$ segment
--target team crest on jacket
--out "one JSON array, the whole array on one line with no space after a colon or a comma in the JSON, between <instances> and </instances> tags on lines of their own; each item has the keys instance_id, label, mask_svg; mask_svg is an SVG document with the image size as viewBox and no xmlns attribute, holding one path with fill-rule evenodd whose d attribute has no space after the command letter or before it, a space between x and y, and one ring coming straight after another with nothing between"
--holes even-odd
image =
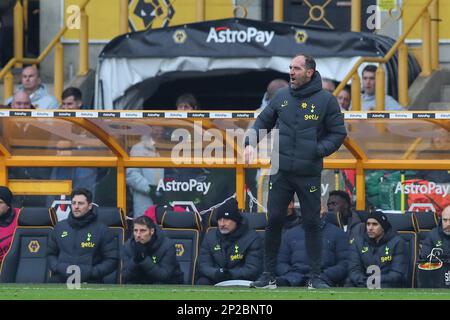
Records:
<instances>
[{"instance_id":1,"label":"team crest on jacket","mask_svg":"<svg viewBox=\"0 0 450 320\"><path fill-rule=\"evenodd\" d=\"M93 248L95 247L95 243L94 243L90 240L92 239L92 235L91 233L87 233L86 240L86 241L81 243L81 247L84 248Z\"/></svg>"}]
</instances>

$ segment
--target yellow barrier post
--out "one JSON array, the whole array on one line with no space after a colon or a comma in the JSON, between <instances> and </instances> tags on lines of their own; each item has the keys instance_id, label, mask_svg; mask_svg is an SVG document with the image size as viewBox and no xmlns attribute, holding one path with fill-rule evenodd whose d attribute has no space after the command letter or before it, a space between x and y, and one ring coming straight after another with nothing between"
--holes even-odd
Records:
<instances>
[{"instance_id":1,"label":"yellow barrier post","mask_svg":"<svg viewBox=\"0 0 450 320\"><path fill-rule=\"evenodd\" d=\"M6 103L6 99L7 99L13 95L14 85L14 78L11 72L9 72L5 75L4 80L4 100Z\"/></svg>"},{"instance_id":2,"label":"yellow barrier post","mask_svg":"<svg viewBox=\"0 0 450 320\"><path fill-rule=\"evenodd\" d=\"M4 186L8 186L8 167L6 166L5 159L4 161L1 157L0 160L0 185Z\"/></svg>"},{"instance_id":3,"label":"yellow barrier post","mask_svg":"<svg viewBox=\"0 0 450 320\"><path fill-rule=\"evenodd\" d=\"M405 172L403 169L401 172L401 203L400 205L402 214L403 213L405 213L405 178Z\"/></svg>"},{"instance_id":4,"label":"yellow barrier post","mask_svg":"<svg viewBox=\"0 0 450 320\"><path fill-rule=\"evenodd\" d=\"M23 27L24 21L23 23L24 17L23 8L20 0L17 0L14 9L14 57L18 60L23 59L24 43L24 31ZM16 63L16 68L21 68L23 63Z\"/></svg>"},{"instance_id":5,"label":"yellow barrier post","mask_svg":"<svg viewBox=\"0 0 450 320\"><path fill-rule=\"evenodd\" d=\"M279 22L283 22L284 18L284 0L274 0L273 17L273 21Z\"/></svg>"},{"instance_id":6,"label":"yellow barrier post","mask_svg":"<svg viewBox=\"0 0 450 320\"><path fill-rule=\"evenodd\" d=\"M197 22L200 22L205 21L205 0L197 0L196 5L196 14Z\"/></svg>"},{"instance_id":7,"label":"yellow barrier post","mask_svg":"<svg viewBox=\"0 0 450 320\"><path fill-rule=\"evenodd\" d=\"M360 78L358 72L355 72L355 73L352 78L351 89L351 91L352 111L360 111L361 109L361 83Z\"/></svg>"},{"instance_id":8,"label":"yellow barrier post","mask_svg":"<svg viewBox=\"0 0 450 320\"><path fill-rule=\"evenodd\" d=\"M399 48L398 55L398 82L399 94L398 98L399 102L402 106L407 106L409 102L408 91L408 48L406 44L402 43Z\"/></svg>"},{"instance_id":9,"label":"yellow barrier post","mask_svg":"<svg viewBox=\"0 0 450 320\"><path fill-rule=\"evenodd\" d=\"M88 16L84 9L81 12L81 25L79 37L80 44L78 45L80 46L79 75L83 76L87 74L89 69L89 36L88 31L89 25Z\"/></svg>"},{"instance_id":10,"label":"yellow barrier post","mask_svg":"<svg viewBox=\"0 0 450 320\"><path fill-rule=\"evenodd\" d=\"M128 33L128 19L129 13L128 0L120 0L120 23L119 21L120 27L120 33L123 34Z\"/></svg>"},{"instance_id":11,"label":"yellow barrier post","mask_svg":"<svg viewBox=\"0 0 450 320\"><path fill-rule=\"evenodd\" d=\"M439 70L439 0L433 0L433 1L430 7L431 21L431 66L432 70Z\"/></svg>"},{"instance_id":12,"label":"yellow barrier post","mask_svg":"<svg viewBox=\"0 0 450 320\"><path fill-rule=\"evenodd\" d=\"M23 0L23 4L24 20L24 30L27 31L28 31L29 19L28 14L29 4L29 0Z\"/></svg>"},{"instance_id":13,"label":"yellow barrier post","mask_svg":"<svg viewBox=\"0 0 450 320\"><path fill-rule=\"evenodd\" d=\"M352 0L351 3L351 31L356 32L361 32L361 0Z\"/></svg>"},{"instance_id":14,"label":"yellow barrier post","mask_svg":"<svg viewBox=\"0 0 450 320\"><path fill-rule=\"evenodd\" d=\"M427 10L422 16L422 62L423 60L422 67L422 71L421 76L429 76L431 73L431 22L430 15Z\"/></svg>"},{"instance_id":15,"label":"yellow barrier post","mask_svg":"<svg viewBox=\"0 0 450 320\"><path fill-rule=\"evenodd\" d=\"M364 173L363 164L361 160L357 160L356 171L356 180L355 184L356 190L356 210L364 210L365 208L365 178Z\"/></svg>"},{"instance_id":16,"label":"yellow barrier post","mask_svg":"<svg viewBox=\"0 0 450 320\"><path fill-rule=\"evenodd\" d=\"M385 109L385 73L384 69L382 65L381 65L377 68L376 75L376 111L384 111Z\"/></svg>"},{"instance_id":17,"label":"yellow barrier post","mask_svg":"<svg viewBox=\"0 0 450 320\"><path fill-rule=\"evenodd\" d=\"M54 73L54 94L60 105L62 103L61 98L64 87L64 49L63 45L59 42L55 47Z\"/></svg>"},{"instance_id":18,"label":"yellow barrier post","mask_svg":"<svg viewBox=\"0 0 450 320\"><path fill-rule=\"evenodd\" d=\"M245 170L243 166L237 166L236 169L236 199L238 203L239 209L244 210L245 208Z\"/></svg>"},{"instance_id":19,"label":"yellow barrier post","mask_svg":"<svg viewBox=\"0 0 450 320\"><path fill-rule=\"evenodd\" d=\"M122 208L125 213L127 209L126 206L126 170L122 159L121 158L118 162L117 167L117 207Z\"/></svg>"}]
</instances>

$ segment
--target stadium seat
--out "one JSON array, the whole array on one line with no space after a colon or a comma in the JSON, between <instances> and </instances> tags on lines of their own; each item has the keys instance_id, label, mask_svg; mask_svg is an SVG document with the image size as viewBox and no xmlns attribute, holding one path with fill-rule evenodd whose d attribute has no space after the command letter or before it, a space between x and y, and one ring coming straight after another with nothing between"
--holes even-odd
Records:
<instances>
[{"instance_id":1,"label":"stadium seat","mask_svg":"<svg viewBox=\"0 0 450 320\"><path fill-rule=\"evenodd\" d=\"M57 220L54 210L44 207L28 207L21 209L18 220L18 225L14 234L11 246L3 261L0 271L0 282L5 283L46 283L49 276L47 261L47 250L49 237Z\"/></svg>"},{"instance_id":2,"label":"stadium seat","mask_svg":"<svg viewBox=\"0 0 450 320\"><path fill-rule=\"evenodd\" d=\"M334 212L325 212L323 217L327 223L333 224L334 225L340 228L342 228L342 225L340 216L341 215Z\"/></svg>"},{"instance_id":3,"label":"stadium seat","mask_svg":"<svg viewBox=\"0 0 450 320\"><path fill-rule=\"evenodd\" d=\"M402 214L401 213L397 214L398 213L385 213L385 214L389 221L395 231L407 231L416 232L418 231L417 224L417 223L414 216L411 212L406 212Z\"/></svg>"},{"instance_id":4,"label":"stadium seat","mask_svg":"<svg viewBox=\"0 0 450 320\"><path fill-rule=\"evenodd\" d=\"M251 229L258 230L265 230L267 223L268 219L267 217L267 213L266 213L245 212L241 214L246 217L248 220L249 225ZM216 212L215 210L210 214L209 219L208 227L217 227L217 223Z\"/></svg>"},{"instance_id":5,"label":"stadium seat","mask_svg":"<svg viewBox=\"0 0 450 320\"><path fill-rule=\"evenodd\" d=\"M124 243L125 233L126 219L124 214L121 208L111 207L100 207L96 209L98 216L99 221L103 223L108 226L109 230L113 233L114 239L117 243L117 249L120 254L122 247ZM104 277L103 280L104 283L111 284L121 283L121 274L117 271L121 270L121 261L119 258L117 269L110 274Z\"/></svg>"},{"instance_id":6,"label":"stadium seat","mask_svg":"<svg viewBox=\"0 0 450 320\"><path fill-rule=\"evenodd\" d=\"M414 215L418 225L418 233L419 241L421 241L425 239L427 234L434 228L438 225L438 218L435 213L436 212L428 211L426 212L413 212L413 216Z\"/></svg>"},{"instance_id":7,"label":"stadium seat","mask_svg":"<svg viewBox=\"0 0 450 320\"><path fill-rule=\"evenodd\" d=\"M398 233L403 239L406 242L407 252L408 269L406 275L406 287L411 288L415 288L416 278L415 276L416 272L416 266L418 250L418 238L416 233L412 231L398 231Z\"/></svg>"},{"instance_id":8,"label":"stadium seat","mask_svg":"<svg viewBox=\"0 0 450 320\"><path fill-rule=\"evenodd\" d=\"M162 229L165 234L174 241L176 249L177 259L184 274L184 284L194 284L199 245L201 225L200 218L198 214L190 211L184 212L166 211L163 216L162 221Z\"/></svg>"}]
</instances>

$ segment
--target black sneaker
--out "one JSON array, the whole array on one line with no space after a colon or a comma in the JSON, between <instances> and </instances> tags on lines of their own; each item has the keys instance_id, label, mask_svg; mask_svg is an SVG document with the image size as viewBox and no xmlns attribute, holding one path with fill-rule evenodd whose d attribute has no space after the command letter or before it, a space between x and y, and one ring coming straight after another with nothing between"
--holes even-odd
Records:
<instances>
[{"instance_id":1,"label":"black sneaker","mask_svg":"<svg viewBox=\"0 0 450 320\"><path fill-rule=\"evenodd\" d=\"M313 277L308 282L308 289L323 289L330 288L330 284L329 286L324 280L317 276Z\"/></svg>"},{"instance_id":2,"label":"black sneaker","mask_svg":"<svg viewBox=\"0 0 450 320\"><path fill-rule=\"evenodd\" d=\"M275 289L277 288L275 276L274 278L270 272L263 272L261 276L255 281L250 283L249 287L251 288L270 289Z\"/></svg>"}]
</instances>

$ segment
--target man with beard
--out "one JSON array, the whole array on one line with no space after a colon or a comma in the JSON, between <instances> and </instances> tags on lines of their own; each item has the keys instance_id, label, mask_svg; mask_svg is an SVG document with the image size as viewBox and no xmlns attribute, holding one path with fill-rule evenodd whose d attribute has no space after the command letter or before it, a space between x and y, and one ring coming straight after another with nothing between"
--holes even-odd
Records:
<instances>
[{"instance_id":1,"label":"man with beard","mask_svg":"<svg viewBox=\"0 0 450 320\"><path fill-rule=\"evenodd\" d=\"M176 249L174 244L152 220L146 216L141 216L133 220L133 237L124 245L123 252L123 275L124 283L147 284L183 284L183 275L176 257Z\"/></svg>"},{"instance_id":2,"label":"man with beard","mask_svg":"<svg viewBox=\"0 0 450 320\"><path fill-rule=\"evenodd\" d=\"M9 189L4 186L0 186L0 264L8 251L10 247L12 240L14 232L17 226L18 217L20 209L16 208L12 208L13 195Z\"/></svg>"},{"instance_id":3,"label":"man with beard","mask_svg":"<svg viewBox=\"0 0 450 320\"><path fill-rule=\"evenodd\" d=\"M323 158L338 150L346 137L343 115L336 99L331 93L322 89L321 75L316 70L315 60L310 56L303 54L299 54L293 58L289 67L290 71L290 86L278 90L268 106L260 113L252 128L258 139L250 139L251 130L245 142L246 147L244 152L245 162L249 163L253 156L256 143L265 137L257 135L262 131L271 131L276 125L279 132L279 171L270 176L268 203L268 222L265 233L264 254L264 272L258 280L252 283L250 287L272 289L276 288L275 269L281 240L282 228L286 219L287 207L296 193L301 205L303 223L305 230L305 245L312 276L311 278L312 288L328 288L326 282L320 278L322 271L322 231L320 227L321 191L321 175L323 167Z\"/></svg>"},{"instance_id":4,"label":"man with beard","mask_svg":"<svg viewBox=\"0 0 450 320\"><path fill-rule=\"evenodd\" d=\"M218 229L207 232L200 249L198 268L199 279L195 282L200 285L211 285L228 280L254 280L260 275L262 267L262 248L261 239L254 230L250 229L247 220L239 211L236 199L232 198L217 209L216 217L218 222Z\"/></svg>"},{"instance_id":5,"label":"man with beard","mask_svg":"<svg viewBox=\"0 0 450 320\"><path fill-rule=\"evenodd\" d=\"M118 259L117 241L109 231L107 226L98 221L98 217L93 207L92 193L88 189L81 188L73 191L71 195L72 202L71 207L71 212L67 219L60 221L55 227L49 240L48 249L48 261L51 274L50 282L65 282L68 277L67 270L69 266L75 266L79 267L80 271L81 282L89 282L102 283L104 277L114 271L117 267Z\"/></svg>"},{"instance_id":6,"label":"man with beard","mask_svg":"<svg viewBox=\"0 0 450 320\"><path fill-rule=\"evenodd\" d=\"M425 260L429 260L427 258L428 256L434 248L440 248L444 251L440 254L440 259L450 259L450 205L445 207L442 213L440 221L438 226L434 228L431 232L429 232L426 238L422 243L422 246L420 252L420 257Z\"/></svg>"},{"instance_id":7,"label":"man with beard","mask_svg":"<svg viewBox=\"0 0 450 320\"><path fill-rule=\"evenodd\" d=\"M367 281L368 279L367 270L369 266L378 266L380 269L380 282L381 288L391 288L404 287L407 273L407 262L406 245L403 239L393 231L392 227L383 212L379 211L372 211L369 215L366 222L366 231L363 237L356 239L351 248L349 267L349 277L345 286L352 287L367 287Z\"/></svg>"}]
</instances>

